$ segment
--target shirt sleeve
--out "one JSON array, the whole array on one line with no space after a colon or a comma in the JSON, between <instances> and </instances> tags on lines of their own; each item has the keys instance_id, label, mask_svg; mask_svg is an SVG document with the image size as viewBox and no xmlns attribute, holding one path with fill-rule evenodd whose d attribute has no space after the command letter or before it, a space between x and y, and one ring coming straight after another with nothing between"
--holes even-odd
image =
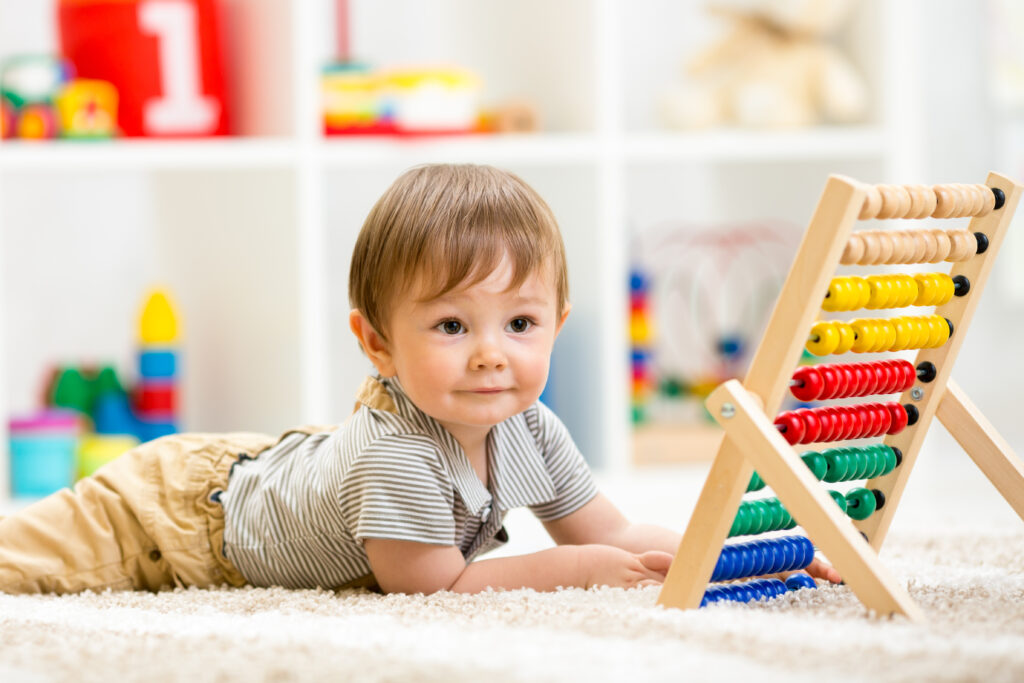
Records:
<instances>
[{"instance_id":1,"label":"shirt sleeve","mask_svg":"<svg viewBox=\"0 0 1024 683\"><path fill-rule=\"evenodd\" d=\"M530 508L540 521L553 521L571 514L593 499L598 492L592 473L582 454L577 447L564 423L543 403L537 402L532 410L527 413L527 422L540 450L556 491L556 497L551 501Z\"/></svg>"},{"instance_id":2,"label":"shirt sleeve","mask_svg":"<svg viewBox=\"0 0 1024 683\"><path fill-rule=\"evenodd\" d=\"M426 438L409 435L389 435L380 438L364 449L346 473L339 495L343 519L353 537L361 541L366 538L381 538L450 546L455 544L454 488L435 447Z\"/></svg>"}]
</instances>

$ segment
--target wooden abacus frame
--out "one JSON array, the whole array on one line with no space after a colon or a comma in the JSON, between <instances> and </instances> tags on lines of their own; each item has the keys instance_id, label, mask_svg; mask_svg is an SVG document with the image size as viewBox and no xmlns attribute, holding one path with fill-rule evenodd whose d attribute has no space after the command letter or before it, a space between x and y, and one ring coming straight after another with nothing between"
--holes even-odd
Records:
<instances>
[{"instance_id":1,"label":"wooden abacus frame","mask_svg":"<svg viewBox=\"0 0 1024 683\"><path fill-rule=\"evenodd\" d=\"M1024 186L991 172L985 185L943 185L931 186L866 185L842 176L830 175L743 383L733 379L721 385L707 398L706 407L726 432L660 594L658 604L681 608L698 608L755 468L865 606L881 615L902 614L914 620L923 620L923 613L881 563L878 554L932 419L936 415L1018 514L1024 519L1024 466L949 375ZM916 406L920 415L914 425L884 440L903 452L902 464L887 475L868 481L867 488L882 490L886 504L868 518L857 523L847 518L773 424L806 341L808 331L820 312L822 298L839 263L863 263L851 242L855 221L879 218L953 218L972 216L968 230L988 236L988 249L952 266L970 280L970 293L936 308L935 312L953 322L953 334L944 346L920 350L913 364L931 360L938 372L930 383L917 382L899 400ZM892 247L896 239L879 230L871 234ZM1004 194L1003 206L996 210L994 188Z\"/></svg>"}]
</instances>

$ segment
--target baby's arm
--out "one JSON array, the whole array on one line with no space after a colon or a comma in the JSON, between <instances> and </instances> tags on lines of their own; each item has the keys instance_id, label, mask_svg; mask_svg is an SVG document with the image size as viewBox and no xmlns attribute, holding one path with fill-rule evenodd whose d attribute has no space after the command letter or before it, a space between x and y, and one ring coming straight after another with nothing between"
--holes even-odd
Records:
<instances>
[{"instance_id":1,"label":"baby's arm","mask_svg":"<svg viewBox=\"0 0 1024 683\"><path fill-rule=\"evenodd\" d=\"M644 553L650 551L660 551L674 557L682 538L680 534L655 525L631 523L606 496L599 493L595 498L578 510L560 519L543 523L556 544L606 544L635 553ZM837 583L841 580L839 573L830 565L816 558L805 570L812 576Z\"/></svg>"},{"instance_id":2,"label":"baby's arm","mask_svg":"<svg viewBox=\"0 0 1024 683\"><path fill-rule=\"evenodd\" d=\"M441 590L470 593L480 592L488 588L501 589L529 588L548 592L559 587L589 587L595 585L627 587L659 584L663 580L670 560L661 553L636 554L606 545L565 545L525 555L483 560L467 564L458 548L416 542L368 538L364 543L372 569L379 585L385 592L432 593Z\"/></svg>"}]
</instances>

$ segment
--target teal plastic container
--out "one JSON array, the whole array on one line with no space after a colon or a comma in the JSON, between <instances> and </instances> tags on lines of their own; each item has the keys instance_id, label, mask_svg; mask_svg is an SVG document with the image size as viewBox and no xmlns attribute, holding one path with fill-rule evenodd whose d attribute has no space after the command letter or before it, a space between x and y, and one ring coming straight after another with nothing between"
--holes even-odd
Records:
<instances>
[{"instance_id":1,"label":"teal plastic container","mask_svg":"<svg viewBox=\"0 0 1024 683\"><path fill-rule=\"evenodd\" d=\"M82 417L72 411L47 411L29 417L11 419L9 425L11 480L11 492L13 497L43 497L74 484L76 467L76 452Z\"/></svg>"}]
</instances>

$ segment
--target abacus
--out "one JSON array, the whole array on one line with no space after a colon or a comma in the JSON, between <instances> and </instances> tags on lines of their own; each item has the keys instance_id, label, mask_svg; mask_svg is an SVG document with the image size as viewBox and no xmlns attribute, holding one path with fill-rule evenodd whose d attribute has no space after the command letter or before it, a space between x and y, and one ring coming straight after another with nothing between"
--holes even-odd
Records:
<instances>
[{"instance_id":1,"label":"abacus","mask_svg":"<svg viewBox=\"0 0 1024 683\"><path fill-rule=\"evenodd\" d=\"M949 374L1024 186L991 172L984 185L868 185L840 176L830 175L745 378L722 383L704 403L726 432L659 596L659 605L694 609L710 601L769 598L786 589L773 580L707 585L807 567L812 539L865 606L879 615L901 614L920 621L924 614L880 562L878 554L933 416L939 419L1020 516L1024 519L1024 466ZM952 263L949 273L834 275L839 265L939 264ZM857 220L969 218L968 228L854 229ZM796 366L804 348L817 356L916 351L915 361L892 359ZM836 312L890 309L909 306L934 306L933 313L831 320ZM726 545L726 538L792 529L798 523L807 534ZM793 446L875 438L879 443L844 445L798 453ZM899 400L819 405L820 401L899 394ZM777 413L787 392L814 406ZM768 484L778 497L741 502L744 495ZM831 491L819 484L863 480L867 483L846 492ZM807 576L793 575L795 582L814 583Z\"/></svg>"}]
</instances>

